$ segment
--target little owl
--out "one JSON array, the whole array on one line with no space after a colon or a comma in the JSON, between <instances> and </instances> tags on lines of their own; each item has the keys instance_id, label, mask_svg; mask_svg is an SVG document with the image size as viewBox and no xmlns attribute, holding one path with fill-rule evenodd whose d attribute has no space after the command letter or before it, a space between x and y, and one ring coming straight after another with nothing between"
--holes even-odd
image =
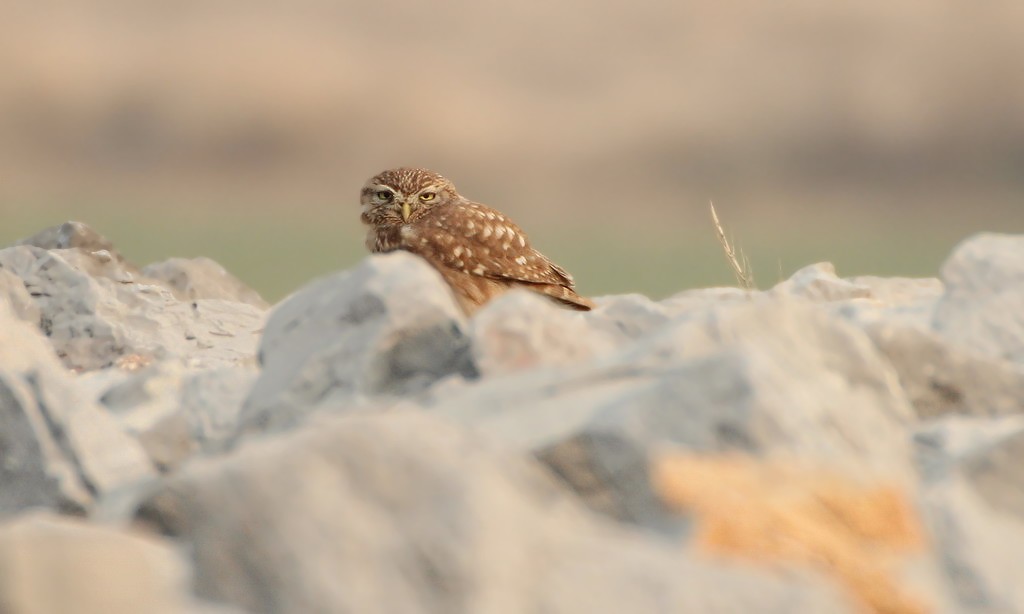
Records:
<instances>
[{"instance_id":1,"label":"little owl","mask_svg":"<svg viewBox=\"0 0 1024 614\"><path fill-rule=\"evenodd\" d=\"M403 250L419 255L434 267L447 282L464 311L469 314L494 297L512 288L524 288L547 296L568 307L579 310L590 310L594 304L575 292L572 276L532 247L522 230L504 215L484 205L470 201L459 194L451 182L439 174L424 169L400 168L383 172L368 180L361 192L362 222L369 226L366 242L368 250L375 253Z\"/></svg>"}]
</instances>

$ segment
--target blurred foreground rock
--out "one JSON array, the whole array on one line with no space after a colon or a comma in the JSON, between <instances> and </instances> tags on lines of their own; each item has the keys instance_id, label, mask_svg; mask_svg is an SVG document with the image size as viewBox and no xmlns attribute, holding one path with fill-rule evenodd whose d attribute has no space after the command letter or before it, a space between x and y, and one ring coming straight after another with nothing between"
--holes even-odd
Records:
<instances>
[{"instance_id":1,"label":"blurred foreground rock","mask_svg":"<svg viewBox=\"0 0 1024 614\"><path fill-rule=\"evenodd\" d=\"M769 291L688 290L658 302L639 295L599 297L593 313L568 312L532 294L509 293L466 320L435 271L407 253L369 257L353 269L315 280L272 308L213 261L174 259L140 268L126 261L109 241L85 225L68 222L0 251L0 604L2 612L625 612L1024 612L1019 570L1024 568L1024 293L1024 238L984 235L965 240L943 268L943 279L840 278L829 263L808 266Z\"/></svg>"},{"instance_id":2,"label":"blurred foreground rock","mask_svg":"<svg viewBox=\"0 0 1024 614\"><path fill-rule=\"evenodd\" d=\"M36 512L0 526L0 604L3 612L50 614L61 612L94 612L106 614L177 614L188 612L199 614L229 614L235 610L201 603L189 594L189 566L173 548L153 537Z\"/></svg>"},{"instance_id":3,"label":"blurred foreground rock","mask_svg":"<svg viewBox=\"0 0 1024 614\"><path fill-rule=\"evenodd\" d=\"M584 512L540 467L512 451L495 448L486 438L418 411L335 418L278 439L249 446L225 459L192 466L174 478L142 506L138 517L170 536L185 540L194 554L199 596L235 603L255 611L426 612L623 612L627 611L732 612L844 611L844 597L830 586L796 574L783 576L735 565L703 561L639 533L618 529Z\"/></svg>"}]
</instances>

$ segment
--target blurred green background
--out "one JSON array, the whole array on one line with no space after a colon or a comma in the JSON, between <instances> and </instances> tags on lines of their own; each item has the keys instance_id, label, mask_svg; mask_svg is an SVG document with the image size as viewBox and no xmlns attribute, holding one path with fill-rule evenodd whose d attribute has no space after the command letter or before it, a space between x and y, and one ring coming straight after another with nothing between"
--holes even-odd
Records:
<instances>
[{"instance_id":1,"label":"blurred green background","mask_svg":"<svg viewBox=\"0 0 1024 614\"><path fill-rule=\"evenodd\" d=\"M529 232L536 246L574 273L582 292L593 295L637 291L660 297L691 287L734 283L709 221L708 202L713 201L731 237L748 254L759 287L768 287L803 265L831 259L841 274L933 275L956 242L977 231L1024 232L1024 2L983 3L858 0L723 3L706 0L606 2L433 3L305 0L236 2L89 0L69 3L41 0L0 6L0 246L67 219L84 221L112 239L130 260L142 264L172 256L210 256L274 301L320 274L351 266L364 256L357 195L364 180L387 166L428 166L451 178L465 195L504 210Z\"/></svg>"}]
</instances>

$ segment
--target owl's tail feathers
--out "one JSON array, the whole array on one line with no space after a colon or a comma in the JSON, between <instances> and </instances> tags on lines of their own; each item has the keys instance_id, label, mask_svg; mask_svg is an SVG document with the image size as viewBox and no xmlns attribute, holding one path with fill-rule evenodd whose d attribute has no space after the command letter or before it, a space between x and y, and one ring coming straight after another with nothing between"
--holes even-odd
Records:
<instances>
[{"instance_id":1,"label":"owl's tail feathers","mask_svg":"<svg viewBox=\"0 0 1024 614\"><path fill-rule=\"evenodd\" d=\"M557 285L547 285L537 288L540 292L555 299L558 303L575 310L582 311L588 311L594 308L595 304L590 300L577 294L574 290L565 286Z\"/></svg>"}]
</instances>

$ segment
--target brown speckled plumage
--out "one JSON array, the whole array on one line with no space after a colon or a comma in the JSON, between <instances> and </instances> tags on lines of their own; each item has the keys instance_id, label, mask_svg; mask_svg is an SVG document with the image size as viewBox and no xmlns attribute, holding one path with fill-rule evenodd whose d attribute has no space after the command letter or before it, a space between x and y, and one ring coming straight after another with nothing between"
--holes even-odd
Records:
<instances>
[{"instance_id":1,"label":"brown speckled plumage","mask_svg":"<svg viewBox=\"0 0 1024 614\"><path fill-rule=\"evenodd\" d=\"M594 304L576 293L572 276L532 247L523 231L504 215L484 205L470 201L461 196L451 182L439 174L424 169L400 168L382 172L367 181L361 192L362 220L369 228L365 245L372 252L387 252L400 249L419 255L438 270L450 286L463 309L470 314L492 298L512 288L524 288L551 297L563 305L579 310L590 310Z\"/></svg>"}]
</instances>

